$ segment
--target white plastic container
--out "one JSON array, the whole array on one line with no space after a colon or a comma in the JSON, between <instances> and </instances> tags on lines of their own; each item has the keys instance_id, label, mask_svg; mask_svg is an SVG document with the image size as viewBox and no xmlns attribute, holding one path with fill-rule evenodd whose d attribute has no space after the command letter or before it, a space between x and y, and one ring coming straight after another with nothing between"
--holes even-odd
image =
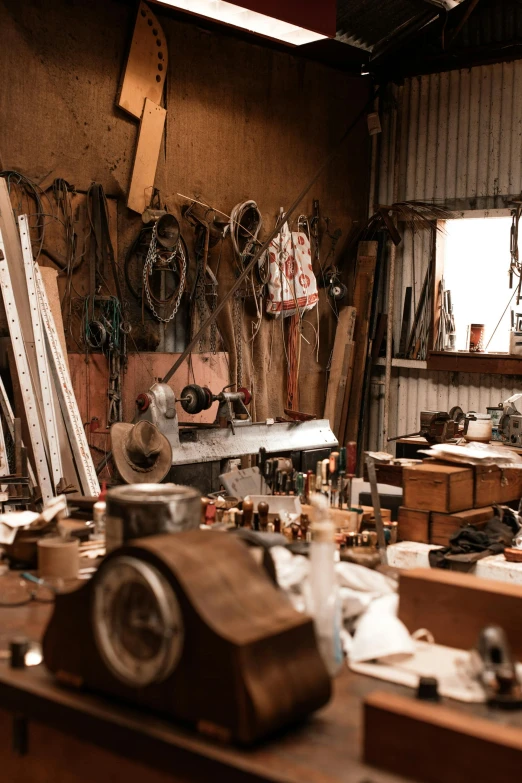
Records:
<instances>
[{"instance_id":1,"label":"white plastic container","mask_svg":"<svg viewBox=\"0 0 522 783\"><path fill-rule=\"evenodd\" d=\"M329 674L333 677L337 675L342 665L343 657L341 638L342 611L338 584L335 571L335 526L329 517L328 502L324 496L316 493L311 500L314 510L314 519L311 524L312 540L310 551L310 573L309 612L313 616L319 649Z\"/></svg>"},{"instance_id":2,"label":"white plastic container","mask_svg":"<svg viewBox=\"0 0 522 783\"><path fill-rule=\"evenodd\" d=\"M465 421L463 434L465 439L469 442L476 442L489 443L492 438L492 423L491 416L487 414L480 414L472 412L467 414Z\"/></svg>"}]
</instances>

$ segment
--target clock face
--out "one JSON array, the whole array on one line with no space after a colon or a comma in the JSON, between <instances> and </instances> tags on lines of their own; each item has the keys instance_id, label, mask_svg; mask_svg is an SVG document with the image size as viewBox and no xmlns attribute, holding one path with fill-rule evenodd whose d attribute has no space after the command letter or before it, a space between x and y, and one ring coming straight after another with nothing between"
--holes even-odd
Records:
<instances>
[{"instance_id":1,"label":"clock face","mask_svg":"<svg viewBox=\"0 0 522 783\"><path fill-rule=\"evenodd\" d=\"M170 584L155 567L134 557L122 556L113 559L102 565L96 577L93 607L93 624L97 646L107 666L113 675L127 684L136 687L141 687L165 680L175 668L182 653L184 632L182 613L176 596Z\"/></svg>"}]
</instances>

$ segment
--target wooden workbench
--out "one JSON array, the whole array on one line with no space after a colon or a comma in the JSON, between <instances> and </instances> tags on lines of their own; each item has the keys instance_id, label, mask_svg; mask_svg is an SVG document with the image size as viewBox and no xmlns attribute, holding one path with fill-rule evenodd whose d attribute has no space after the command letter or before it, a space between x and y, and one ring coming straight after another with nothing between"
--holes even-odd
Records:
<instances>
[{"instance_id":1,"label":"wooden workbench","mask_svg":"<svg viewBox=\"0 0 522 783\"><path fill-rule=\"evenodd\" d=\"M43 665L20 670L11 669L6 658L9 640L22 632L34 641L39 640L52 610L51 606L34 603L24 607L0 609L0 736L1 780L12 783L145 783L330 783L400 783L403 779L368 766L360 761L362 742L362 702L366 695L376 690L412 696L412 690L344 671L336 680L334 697L328 706L304 723L251 750L244 750L215 743L186 728L95 695L58 686ZM466 705L448 702L453 708L504 723L522 726L522 715L492 711L483 705Z\"/></svg>"},{"instance_id":2,"label":"wooden workbench","mask_svg":"<svg viewBox=\"0 0 522 783\"><path fill-rule=\"evenodd\" d=\"M19 670L11 669L6 658L10 638L21 633L36 641L40 639L52 609L49 605L33 603L23 607L0 608L0 736L1 780L11 783L113 783L194 783L262 783L359 783L370 780L374 783L398 783L399 778L366 766L360 762L362 699L369 692L387 687L384 683L344 672L335 682L335 695L330 704L305 723L252 750L243 750L215 743L189 730L146 713L117 704L94 695L58 686L43 665ZM27 724L27 748L24 756L13 749L23 728ZM407 693L406 689L389 686L390 690Z\"/></svg>"}]
</instances>

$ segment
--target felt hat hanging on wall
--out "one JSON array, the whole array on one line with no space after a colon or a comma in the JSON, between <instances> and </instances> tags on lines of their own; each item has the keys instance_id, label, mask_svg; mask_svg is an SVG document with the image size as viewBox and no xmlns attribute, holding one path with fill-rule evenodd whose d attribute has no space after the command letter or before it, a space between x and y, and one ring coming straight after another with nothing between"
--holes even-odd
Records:
<instances>
[{"instance_id":1,"label":"felt hat hanging on wall","mask_svg":"<svg viewBox=\"0 0 522 783\"><path fill-rule=\"evenodd\" d=\"M112 451L115 464L120 476L125 483L158 483L162 481L170 470L172 463L172 450L170 442L158 429L155 425L147 421L141 421L135 424L121 423L113 424L110 431Z\"/></svg>"}]
</instances>

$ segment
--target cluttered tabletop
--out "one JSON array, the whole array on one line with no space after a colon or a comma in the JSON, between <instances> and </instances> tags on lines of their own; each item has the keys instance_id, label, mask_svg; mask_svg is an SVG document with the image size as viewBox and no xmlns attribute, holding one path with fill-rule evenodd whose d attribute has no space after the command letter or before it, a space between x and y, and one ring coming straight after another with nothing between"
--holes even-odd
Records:
<instances>
[{"instance_id":1,"label":"cluttered tabletop","mask_svg":"<svg viewBox=\"0 0 522 783\"><path fill-rule=\"evenodd\" d=\"M363 725L363 701L376 690L390 700L396 695L412 698L412 691L408 688L344 670L336 679L333 696L329 704L309 719L249 749L226 745L151 714L116 703L97 695L57 684L43 664L17 669L9 665L9 646L13 638L22 633L38 643L53 610L52 605L33 600L24 606L0 608L0 724L4 727L2 743L10 743L10 735L14 728L8 713L24 716L31 723L39 723L125 758L149 764L155 770L166 771L182 767L183 775L175 780L202 781L225 774L227 781L275 781L287 783L352 783L397 783L405 778L370 767L362 761ZM517 712L498 712L480 704L466 704L453 701L451 706L461 714L490 720L504 727L522 727L522 715ZM375 735L370 741L378 746L381 740ZM4 753L3 757L9 770L9 755Z\"/></svg>"},{"instance_id":2,"label":"cluttered tabletop","mask_svg":"<svg viewBox=\"0 0 522 783\"><path fill-rule=\"evenodd\" d=\"M334 695L329 705L305 723L251 749L244 750L204 738L188 729L149 714L145 721L143 712L107 700L98 696L58 685L43 664L14 670L9 664L9 645L13 637L23 634L33 641L39 641L52 612L53 605L32 601L22 607L0 607L0 723L12 709L22 713L30 720L41 721L65 733L81 736L85 740L113 752L133 757L167 770L182 760L186 776L182 780L202 780L210 762L213 776L226 770L227 780L234 780L234 771L242 772L242 780L265 780L289 783L324 783L362 781L370 776L373 783L395 783L401 778L367 767L361 760L362 698L377 687L374 680L346 672L336 679ZM399 693L407 689L382 683L384 689Z\"/></svg>"}]
</instances>

